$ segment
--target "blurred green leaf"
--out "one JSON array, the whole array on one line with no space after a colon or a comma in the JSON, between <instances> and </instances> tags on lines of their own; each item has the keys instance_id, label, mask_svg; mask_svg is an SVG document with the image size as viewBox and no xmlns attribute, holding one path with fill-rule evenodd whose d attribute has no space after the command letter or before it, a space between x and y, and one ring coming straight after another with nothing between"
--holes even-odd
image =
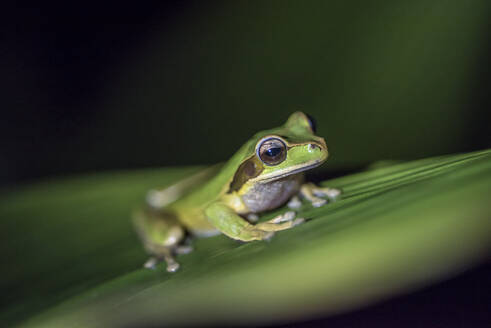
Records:
<instances>
[{"instance_id":1,"label":"blurred green leaf","mask_svg":"<svg viewBox=\"0 0 491 328\"><path fill-rule=\"evenodd\" d=\"M177 274L169 274L162 269L154 271L140 269L146 257L133 231L129 217L132 209L137 206L148 188L167 184L189 174L199 168L179 168L101 174L41 183L4 193L0 199L0 213L3 224L1 233L2 291L0 323L21 323L25 326L63 327L87 327L138 326L142 324L191 324L238 323L261 324L343 312L451 276L483 259L489 254L491 229L490 193L491 189L491 150L434 158L379 167L368 171L339 178L324 183L345 190L341 200L316 209L304 204L299 215L312 219L295 229L279 233L269 242L239 243L222 236L195 240L195 252L178 257L183 267Z\"/></svg>"}]
</instances>

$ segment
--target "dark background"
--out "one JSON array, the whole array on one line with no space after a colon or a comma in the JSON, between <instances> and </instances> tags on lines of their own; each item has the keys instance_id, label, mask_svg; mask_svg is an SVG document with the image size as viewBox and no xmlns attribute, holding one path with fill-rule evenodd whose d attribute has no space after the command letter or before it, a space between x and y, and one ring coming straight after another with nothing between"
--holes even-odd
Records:
<instances>
[{"instance_id":1,"label":"dark background","mask_svg":"<svg viewBox=\"0 0 491 328\"><path fill-rule=\"evenodd\" d=\"M489 28L490 6L488 1L472 0L455 3L419 1L381 1L257 2L176 2L125 4L21 6L3 9L0 50L2 98L0 180L3 185L45 177L92 171L190 164L207 164L225 160L256 131L281 124L293 110L302 109L317 118L320 135L327 138L331 156L327 170L349 169L382 159L410 159L486 148L491 145L491 136L488 131L490 102L488 93L491 77L489 63L491 32Z\"/></svg>"},{"instance_id":2,"label":"dark background","mask_svg":"<svg viewBox=\"0 0 491 328\"><path fill-rule=\"evenodd\" d=\"M328 172L349 171L379 160L392 159L405 160L491 147L490 112L491 5L489 1L473 0L451 3L447 1L360 1L280 2L168 2L88 5L12 6L2 9L0 55L1 121L0 185L9 186L45 178L94 171L192 164L208 164L225 160L256 131L282 124L291 112L301 109L317 118L319 135L325 136L332 156L324 170ZM489 265L437 287L360 312L354 316L333 318L331 324L358 324L357 319L372 324L399 320L429 326L433 315L445 324L432 327L481 323L490 303Z\"/></svg>"}]
</instances>

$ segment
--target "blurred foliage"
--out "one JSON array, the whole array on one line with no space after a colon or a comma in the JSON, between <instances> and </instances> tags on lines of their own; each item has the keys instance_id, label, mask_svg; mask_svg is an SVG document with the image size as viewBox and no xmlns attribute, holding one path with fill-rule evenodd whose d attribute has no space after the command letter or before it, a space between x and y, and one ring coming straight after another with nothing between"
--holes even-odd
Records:
<instances>
[{"instance_id":1,"label":"blurred foliage","mask_svg":"<svg viewBox=\"0 0 491 328\"><path fill-rule=\"evenodd\" d=\"M11 324L24 321L25 326L66 327L85 327L140 326L144 324L200 324L225 323L261 324L342 312L448 277L486 258L491 248L491 220L489 208L489 195L491 191L491 150L434 158L391 165L387 162L378 168L328 181L324 185L342 188L344 192L340 200L320 208L304 204L298 215L312 219L294 229L279 233L269 242L239 243L223 236L195 240L193 253L179 257L182 267L178 273L168 274L163 267L155 271L141 269L141 265L146 257L132 228L129 216L148 188L168 184L190 174L199 168L182 168L101 174L44 182L18 189L0 196L0 215L3 220L0 242L0 260L5 264L2 269L0 323ZM266 215L266 219L285 209Z\"/></svg>"},{"instance_id":2,"label":"blurred foliage","mask_svg":"<svg viewBox=\"0 0 491 328\"><path fill-rule=\"evenodd\" d=\"M453 1L395 1L339 1L189 2L172 15L156 16L142 23L126 19L134 28L122 23L121 32L114 28L114 10L96 21L101 25L97 33L79 36L97 42L91 52L84 48L81 57L76 62L92 68L92 55L114 51L115 40L123 39L133 30L140 30L139 37L130 36L128 50L97 65L104 66L87 79L86 88L94 88L91 101L79 100L75 108L66 108L64 103L36 108L33 126L22 133L36 133L37 140L25 139L26 147L8 147L5 159L9 175L23 169L41 175L92 169L192 164L209 164L225 160L256 131L281 124L293 110L302 109L318 119L319 135L326 137L331 151L330 168L354 167L381 159L411 159L491 147L491 137L488 131L490 114L488 93L491 77L488 60L490 52L490 2L485 0ZM50 96L44 90L44 78L25 89L23 104ZM58 61L56 69L80 50L75 47L65 55L53 54ZM57 28L64 31L71 23L66 21ZM48 124L44 130L37 129L41 124ZM19 134L15 126L10 135ZM92 24L92 19L85 19L84 24ZM98 7L92 11L97 18Z\"/></svg>"}]
</instances>

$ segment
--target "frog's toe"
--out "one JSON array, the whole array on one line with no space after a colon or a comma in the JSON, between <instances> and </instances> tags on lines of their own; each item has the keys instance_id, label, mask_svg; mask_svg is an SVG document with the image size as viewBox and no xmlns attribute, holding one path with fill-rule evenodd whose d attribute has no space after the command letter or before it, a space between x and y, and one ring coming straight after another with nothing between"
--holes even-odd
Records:
<instances>
[{"instance_id":1,"label":"frog's toe","mask_svg":"<svg viewBox=\"0 0 491 328\"><path fill-rule=\"evenodd\" d=\"M322 206L326 204L328 202L324 199L320 198L313 198L311 202L312 206L317 208Z\"/></svg>"},{"instance_id":2,"label":"frog's toe","mask_svg":"<svg viewBox=\"0 0 491 328\"><path fill-rule=\"evenodd\" d=\"M166 270L171 273L176 272L179 268L180 266L178 262L174 262L172 263L168 263L167 266Z\"/></svg>"},{"instance_id":3,"label":"frog's toe","mask_svg":"<svg viewBox=\"0 0 491 328\"><path fill-rule=\"evenodd\" d=\"M266 232L263 237L263 240L268 241L270 241L273 237L275 233L274 231L268 231L270 232Z\"/></svg>"},{"instance_id":4,"label":"frog's toe","mask_svg":"<svg viewBox=\"0 0 491 328\"><path fill-rule=\"evenodd\" d=\"M180 267L179 263L175 261L174 257L170 254L166 254L163 258L166 263L167 267L166 270L169 272L176 272L179 268Z\"/></svg>"},{"instance_id":5,"label":"frog's toe","mask_svg":"<svg viewBox=\"0 0 491 328\"><path fill-rule=\"evenodd\" d=\"M180 255L184 254L188 254L192 252L193 251L193 247L189 245L182 245L175 248L175 254Z\"/></svg>"},{"instance_id":6,"label":"frog's toe","mask_svg":"<svg viewBox=\"0 0 491 328\"><path fill-rule=\"evenodd\" d=\"M287 206L291 209L296 209L300 208L302 204L298 196L293 196L287 204Z\"/></svg>"},{"instance_id":7,"label":"frog's toe","mask_svg":"<svg viewBox=\"0 0 491 328\"><path fill-rule=\"evenodd\" d=\"M253 213L249 213L247 216L247 220L252 223L254 223L258 222L259 218L259 216L257 214Z\"/></svg>"},{"instance_id":8,"label":"frog's toe","mask_svg":"<svg viewBox=\"0 0 491 328\"><path fill-rule=\"evenodd\" d=\"M293 211L288 211L284 213L283 213L268 221L268 223L272 223L276 224L284 222L292 221L296 217L296 213Z\"/></svg>"},{"instance_id":9,"label":"frog's toe","mask_svg":"<svg viewBox=\"0 0 491 328\"><path fill-rule=\"evenodd\" d=\"M293 211L288 211L278 217L278 222L286 222L291 221L296 217L296 213Z\"/></svg>"},{"instance_id":10,"label":"frog's toe","mask_svg":"<svg viewBox=\"0 0 491 328\"><path fill-rule=\"evenodd\" d=\"M326 197L327 197L331 200L336 200L339 196L341 194L341 190L333 188L329 188L329 190L325 193Z\"/></svg>"},{"instance_id":11,"label":"frog's toe","mask_svg":"<svg viewBox=\"0 0 491 328\"><path fill-rule=\"evenodd\" d=\"M326 197L330 199L328 200L335 200L341 193L340 189L324 187L326 188L318 187L312 187L312 194L317 197Z\"/></svg>"},{"instance_id":12,"label":"frog's toe","mask_svg":"<svg viewBox=\"0 0 491 328\"><path fill-rule=\"evenodd\" d=\"M292 226L296 226L301 224L305 222L306 220L303 218L296 218L293 222Z\"/></svg>"},{"instance_id":13,"label":"frog's toe","mask_svg":"<svg viewBox=\"0 0 491 328\"><path fill-rule=\"evenodd\" d=\"M157 258L153 257L151 257L144 263L143 267L146 269L155 269L158 262Z\"/></svg>"},{"instance_id":14,"label":"frog's toe","mask_svg":"<svg viewBox=\"0 0 491 328\"><path fill-rule=\"evenodd\" d=\"M271 229L276 225L270 223L265 226L264 224L260 224L249 229L247 229L246 238L236 238L243 241L261 240L265 240L268 241L273 237L275 230ZM267 225L269 225L269 230Z\"/></svg>"}]
</instances>

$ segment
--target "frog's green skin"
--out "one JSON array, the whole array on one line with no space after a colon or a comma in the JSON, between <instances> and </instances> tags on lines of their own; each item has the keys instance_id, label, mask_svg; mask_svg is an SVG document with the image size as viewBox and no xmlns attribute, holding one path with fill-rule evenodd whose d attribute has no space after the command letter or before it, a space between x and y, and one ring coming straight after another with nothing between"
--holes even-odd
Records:
<instances>
[{"instance_id":1,"label":"frog's green skin","mask_svg":"<svg viewBox=\"0 0 491 328\"><path fill-rule=\"evenodd\" d=\"M146 207L134 215L136 227L147 251L156 257L147 262L146 267L152 267L160 260L166 260L168 271L175 271L179 267L173 258L173 254L186 252L190 248L182 245L186 233L198 236L210 236L221 232L231 238L242 241L264 240L270 238L275 231L287 229L301 222L301 219L294 220L295 216L293 212L289 212L272 220L253 225L245 217L273 209L281 206L298 193L319 206L326 202L316 196L336 197L339 191L327 188L318 188L311 184L303 184L303 172L318 166L327 159L328 151L324 139L315 135L309 118L300 111L292 114L284 125L277 128L257 133L236 152L231 159L222 166L215 166L165 189L150 192ZM286 158L279 163L265 164L259 154L261 145L268 149L263 143L271 140L279 140L285 144ZM265 154L263 158L270 159Z\"/></svg>"}]
</instances>

